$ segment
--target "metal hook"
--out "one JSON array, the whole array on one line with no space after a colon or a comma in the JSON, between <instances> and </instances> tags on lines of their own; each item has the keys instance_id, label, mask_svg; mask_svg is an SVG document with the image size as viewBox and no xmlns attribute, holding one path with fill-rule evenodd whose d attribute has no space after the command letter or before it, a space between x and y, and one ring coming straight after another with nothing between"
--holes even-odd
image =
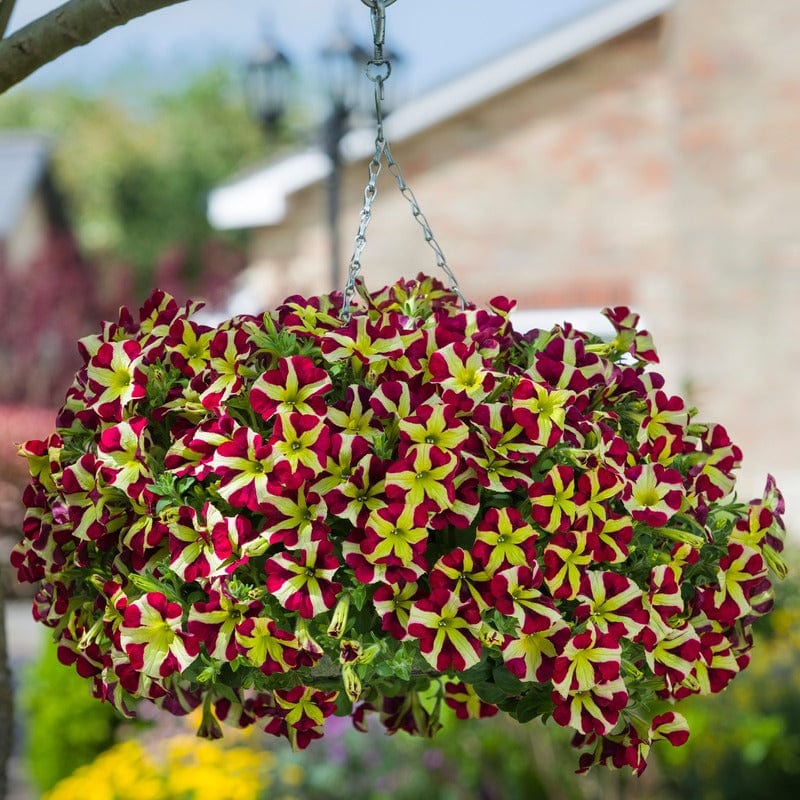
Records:
<instances>
[{"instance_id":1,"label":"metal hook","mask_svg":"<svg viewBox=\"0 0 800 800\"><path fill-rule=\"evenodd\" d=\"M377 4L376 0L362 0L362 2L373 10L377 8ZM387 7L395 2L395 0L384 0L384 6Z\"/></svg>"}]
</instances>

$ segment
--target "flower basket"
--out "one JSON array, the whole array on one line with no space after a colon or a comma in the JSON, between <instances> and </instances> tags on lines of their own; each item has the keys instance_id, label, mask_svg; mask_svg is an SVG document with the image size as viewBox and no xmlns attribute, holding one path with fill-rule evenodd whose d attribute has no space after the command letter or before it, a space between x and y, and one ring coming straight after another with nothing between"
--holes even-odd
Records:
<instances>
[{"instance_id":1,"label":"flower basket","mask_svg":"<svg viewBox=\"0 0 800 800\"><path fill-rule=\"evenodd\" d=\"M342 295L288 298L274 313L237 317L214 328L192 321L195 307L154 292L136 320L128 311L79 344L84 361L49 438L21 446L30 466L23 539L12 555L20 580L39 584L33 614L55 631L61 659L93 682L95 694L128 715L145 699L176 715L203 706L203 735L220 736L219 721L242 727L255 724L301 748L321 735L329 714L349 715L360 730L374 712L388 730L433 736L444 704L460 718L507 713L521 722L550 717L574 731L582 770L596 763L642 771L653 740L682 744L689 734L684 719L670 706L688 695L719 692L748 664L752 622L772 607L770 574L783 577L783 501L771 478L761 499L743 505L732 493L741 454L720 425L701 423L650 367L657 359L650 338L627 308L604 310L617 335L609 342L565 324L549 330L515 331L509 317L515 303L499 296L483 311L467 305L438 281L421 275L371 294L359 286L360 304L342 323Z\"/></svg>"}]
</instances>

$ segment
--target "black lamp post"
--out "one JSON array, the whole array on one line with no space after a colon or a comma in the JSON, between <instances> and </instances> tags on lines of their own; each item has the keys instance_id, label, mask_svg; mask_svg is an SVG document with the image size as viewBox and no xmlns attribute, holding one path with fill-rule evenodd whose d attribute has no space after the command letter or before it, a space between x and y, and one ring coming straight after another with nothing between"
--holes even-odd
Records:
<instances>
[{"instance_id":1,"label":"black lamp post","mask_svg":"<svg viewBox=\"0 0 800 800\"><path fill-rule=\"evenodd\" d=\"M370 83L365 79L364 72L370 54L341 31L321 53L329 104L329 110L323 126L324 147L331 166L327 182L330 273L330 280L333 291L341 288L340 260L341 256L341 247L339 227L340 199L342 168L340 145L353 112L364 110L365 84Z\"/></svg>"},{"instance_id":2,"label":"black lamp post","mask_svg":"<svg viewBox=\"0 0 800 800\"><path fill-rule=\"evenodd\" d=\"M340 192L342 173L340 143L354 114L365 115L372 113L372 85L364 73L371 54L351 39L344 31L340 31L328 45L321 50L322 74L326 91L328 106L322 130L322 143L331 166L327 182L329 240L330 244L330 283L333 290L341 288L341 246L339 232ZM291 65L287 57L273 44L265 42L247 65L247 95L251 113L267 132L272 132L287 110L291 89Z\"/></svg>"},{"instance_id":3,"label":"black lamp post","mask_svg":"<svg viewBox=\"0 0 800 800\"><path fill-rule=\"evenodd\" d=\"M246 66L246 81L245 85L247 105L250 113L259 123L266 132L273 133L278 123L285 113L290 98L291 84L291 64L288 58L275 44L265 39Z\"/></svg>"}]
</instances>

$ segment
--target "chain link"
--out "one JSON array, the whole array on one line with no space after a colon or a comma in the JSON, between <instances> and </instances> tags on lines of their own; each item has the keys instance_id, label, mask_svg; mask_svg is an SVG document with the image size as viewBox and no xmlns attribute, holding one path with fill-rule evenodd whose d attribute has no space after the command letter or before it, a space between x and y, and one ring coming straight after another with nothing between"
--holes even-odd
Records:
<instances>
[{"instance_id":1,"label":"chain link","mask_svg":"<svg viewBox=\"0 0 800 800\"><path fill-rule=\"evenodd\" d=\"M372 206L377 194L377 181L385 161L387 169L394 178L399 190L410 206L413 217L421 227L425 240L434 252L437 266L443 270L449 279L448 287L460 299L462 308L466 308L466 301L454 274L448 265L443 251L432 231L430 225L413 192L405 181L399 165L393 156L383 130L383 107L384 83L391 73L391 63L384 57L385 7L395 0L362 0L371 10L374 46L374 57L368 62L367 77L375 84L376 129L375 150L368 167L369 175L364 192L364 202L359 218L359 226L354 242L354 248L343 293L343 303L339 318L346 324L352 315L352 302L356 292L356 282L362 269L361 256L366 245L366 231L372 216Z\"/></svg>"}]
</instances>

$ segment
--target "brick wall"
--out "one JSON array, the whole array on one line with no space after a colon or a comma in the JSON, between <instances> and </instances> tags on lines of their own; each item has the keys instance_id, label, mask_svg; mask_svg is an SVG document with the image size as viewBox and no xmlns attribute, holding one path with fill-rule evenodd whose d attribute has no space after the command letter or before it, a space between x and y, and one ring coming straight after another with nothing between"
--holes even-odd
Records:
<instances>
[{"instance_id":1,"label":"brick wall","mask_svg":"<svg viewBox=\"0 0 800 800\"><path fill-rule=\"evenodd\" d=\"M673 391L684 394L701 409L700 418L723 422L746 454L740 485L745 499L760 491L766 471L773 470L787 494L790 521L800 530L800 476L800 426L796 409L800 392L800 337L793 333L800 291L800 147L800 53L791 32L800 29L800 4L787 0L679 0L666 18L646 25L393 148L395 154L468 298L481 302L498 293L510 294L527 307L601 306L625 302L642 313L662 355L662 368ZM314 186L292 197L285 224L258 232L254 242L254 265L244 277L252 302L266 308L292 292L318 293L329 288L324 186ZM433 271L436 265L403 199L383 174L362 262L368 285L375 287L420 270ZM357 223L367 165L346 169L341 231L345 267Z\"/></svg>"},{"instance_id":2,"label":"brick wall","mask_svg":"<svg viewBox=\"0 0 800 800\"><path fill-rule=\"evenodd\" d=\"M681 0L671 16L667 38L667 66L674 109L671 140L673 145L676 235L670 302L659 308L655 296L648 301L664 333L664 355L679 364L695 403L727 425L732 436L741 443L745 457L741 478L742 488L759 489L766 471L773 471L787 495L790 521L800 531L800 337L796 334L800 296L800 112L800 54L795 33L800 25L800 4L791 0Z\"/></svg>"},{"instance_id":3,"label":"brick wall","mask_svg":"<svg viewBox=\"0 0 800 800\"><path fill-rule=\"evenodd\" d=\"M664 164L664 128L666 119L658 24L653 23L594 51L393 148L393 152L469 298L481 302L502 291L516 295L523 303L540 306L598 305L634 300L627 276L639 269L656 269L666 263L667 176ZM284 225L258 231L254 258L263 265L272 264L273 301L288 291L318 291L328 289L324 186L316 186L293 196ZM388 173L382 175L363 261L367 284L377 287L398 277L436 269L434 257ZM365 163L346 169L341 229L345 264L349 259L367 172Z\"/></svg>"}]
</instances>

